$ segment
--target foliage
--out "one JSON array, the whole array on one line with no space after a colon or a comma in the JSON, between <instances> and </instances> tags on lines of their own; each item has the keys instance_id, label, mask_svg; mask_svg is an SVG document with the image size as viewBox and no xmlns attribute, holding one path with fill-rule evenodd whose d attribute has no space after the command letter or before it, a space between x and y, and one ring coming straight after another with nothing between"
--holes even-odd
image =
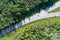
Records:
<instances>
[{"instance_id":1,"label":"foliage","mask_svg":"<svg viewBox=\"0 0 60 40\"><path fill-rule=\"evenodd\" d=\"M0 29L4 28L19 22L25 18L30 16L44 8L48 6L49 5L50 5L56 2L57 1L59 0L0 0ZM47 3L48 3L48 4L47 5Z\"/></svg>"},{"instance_id":2,"label":"foliage","mask_svg":"<svg viewBox=\"0 0 60 40\"><path fill-rule=\"evenodd\" d=\"M25 25L20 28L19 28L15 30L10 33L6 34L6 35L1 37L0 40L60 40L60 17L51 17L53 18L48 18L40 20L35 21Z\"/></svg>"}]
</instances>

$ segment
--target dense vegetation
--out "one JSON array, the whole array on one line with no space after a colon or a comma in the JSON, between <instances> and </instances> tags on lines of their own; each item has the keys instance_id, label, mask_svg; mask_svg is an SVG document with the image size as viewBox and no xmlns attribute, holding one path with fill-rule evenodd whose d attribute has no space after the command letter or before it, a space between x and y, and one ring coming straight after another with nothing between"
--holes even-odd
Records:
<instances>
[{"instance_id":1,"label":"dense vegetation","mask_svg":"<svg viewBox=\"0 0 60 40\"><path fill-rule=\"evenodd\" d=\"M15 30L9 33L2 37L0 37L0 40L60 40L60 17L51 17L53 18L48 18L40 20L35 21L25 25L20 28L18 28Z\"/></svg>"},{"instance_id":2,"label":"dense vegetation","mask_svg":"<svg viewBox=\"0 0 60 40\"><path fill-rule=\"evenodd\" d=\"M4 28L5 27L9 26L18 22L27 17L32 15L38 11L40 11L40 9L42 9L46 8L46 7L51 5L57 1L59 0L0 0L0 29Z\"/></svg>"},{"instance_id":3,"label":"dense vegetation","mask_svg":"<svg viewBox=\"0 0 60 40\"><path fill-rule=\"evenodd\" d=\"M49 13L60 12L60 7L57 8L47 13Z\"/></svg>"}]
</instances>

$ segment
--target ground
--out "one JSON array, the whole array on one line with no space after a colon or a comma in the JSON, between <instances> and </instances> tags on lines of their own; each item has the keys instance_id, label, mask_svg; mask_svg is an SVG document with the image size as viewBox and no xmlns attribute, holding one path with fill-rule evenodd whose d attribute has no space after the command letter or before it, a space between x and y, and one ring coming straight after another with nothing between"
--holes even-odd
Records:
<instances>
[{"instance_id":1,"label":"ground","mask_svg":"<svg viewBox=\"0 0 60 40\"><path fill-rule=\"evenodd\" d=\"M48 12L49 13L60 12L60 7L57 8L53 10Z\"/></svg>"},{"instance_id":2,"label":"ground","mask_svg":"<svg viewBox=\"0 0 60 40\"><path fill-rule=\"evenodd\" d=\"M18 28L10 33L9 33L4 36L0 38L0 40L58 40L60 39L60 17L50 17L52 18L47 18L35 21L22 26L21 28ZM32 38L33 38L34 39L32 39Z\"/></svg>"}]
</instances>

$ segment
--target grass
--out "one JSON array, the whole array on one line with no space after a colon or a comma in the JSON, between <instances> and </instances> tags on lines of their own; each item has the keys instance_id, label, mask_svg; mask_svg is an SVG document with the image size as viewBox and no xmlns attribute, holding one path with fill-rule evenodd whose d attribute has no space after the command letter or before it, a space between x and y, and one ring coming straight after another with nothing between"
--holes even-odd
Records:
<instances>
[{"instance_id":1,"label":"grass","mask_svg":"<svg viewBox=\"0 0 60 40\"><path fill-rule=\"evenodd\" d=\"M1 37L0 36L0 40L59 40L60 38L60 17L50 17L52 18L47 18L40 20L35 21L22 26L21 28L17 28L17 29Z\"/></svg>"},{"instance_id":2,"label":"grass","mask_svg":"<svg viewBox=\"0 0 60 40\"><path fill-rule=\"evenodd\" d=\"M49 13L60 12L60 7L57 8L47 13Z\"/></svg>"}]
</instances>

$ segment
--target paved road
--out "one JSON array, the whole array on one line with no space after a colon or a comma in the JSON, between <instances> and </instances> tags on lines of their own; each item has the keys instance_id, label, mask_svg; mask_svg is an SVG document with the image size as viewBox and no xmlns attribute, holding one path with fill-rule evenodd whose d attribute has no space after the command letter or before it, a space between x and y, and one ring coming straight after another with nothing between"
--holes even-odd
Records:
<instances>
[{"instance_id":1,"label":"paved road","mask_svg":"<svg viewBox=\"0 0 60 40\"><path fill-rule=\"evenodd\" d=\"M52 17L56 16L60 16L60 12L56 12L54 13L48 14L48 12L58 7L60 7L59 3L60 5L60 1L54 4L55 5L48 7L50 8L46 8L46 9L41 11L40 13L36 13L36 14L30 17L25 19L26 20L23 20L20 22L14 25L11 25L10 27L0 30L0 36L5 35L7 33L8 33L13 30L19 27L21 27L21 26L33 21L39 20L40 19Z\"/></svg>"},{"instance_id":2,"label":"paved road","mask_svg":"<svg viewBox=\"0 0 60 40\"><path fill-rule=\"evenodd\" d=\"M34 15L30 17L25 19L26 20L22 20L22 22L21 22L17 24L16 23L16 28L20 26L20 24L24 25L30 22L41 19L50 17L59 16L60 16L60 12L56 12L54 13L48 14L48 12L53 10L59 7L60 7L60 1L56 2L53 6L49 6L51 7L44 9L46 10L43 10L39 13L37 13Z\"/></svg>"}]
</instances>

